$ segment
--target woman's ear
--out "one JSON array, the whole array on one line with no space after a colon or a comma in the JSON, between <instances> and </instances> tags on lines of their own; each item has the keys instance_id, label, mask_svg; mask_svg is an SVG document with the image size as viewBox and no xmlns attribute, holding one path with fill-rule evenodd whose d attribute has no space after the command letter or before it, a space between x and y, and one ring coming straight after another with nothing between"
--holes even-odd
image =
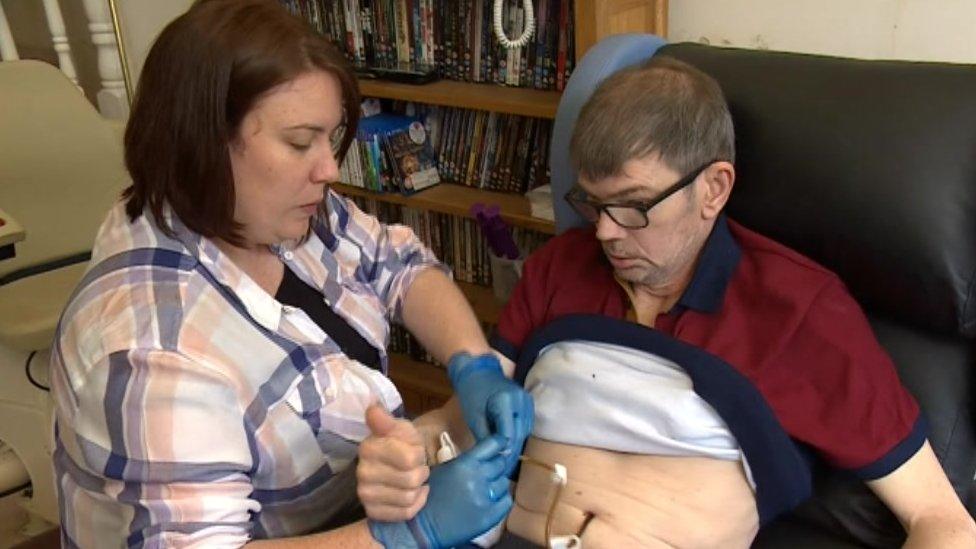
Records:
<instances>
[{"instance_id":1,"label":"woman's ear","mask_svg":"<svg viewBox=\"0 0 976 549\"><path fill-rule=\"evenodd\" d=\"M712 219L718 216L728 201L735 179L735 172L732 163L725 161L719 161L714 163L703 172L704 184L704 194L701 205L701 214L704 219Z\"/></svg>"}]
</instances>

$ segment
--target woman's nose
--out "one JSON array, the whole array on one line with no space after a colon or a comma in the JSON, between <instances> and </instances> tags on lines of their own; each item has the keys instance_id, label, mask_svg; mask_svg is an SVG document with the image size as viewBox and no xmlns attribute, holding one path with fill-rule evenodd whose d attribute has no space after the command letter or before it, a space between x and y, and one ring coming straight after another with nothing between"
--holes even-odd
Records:
<instances>
[{"instance_id":1,"label":"woman's nose","mask_svg":"<svg viewBox=\"0 0 976 549\"><path fill-rule=\"evenodd\" d=\"M316 183L326 183L338 181L340 171L338 160L333 152L330 148L318 160L312 172L311 177L312 181Z\"/></svg>"}]
</instances>

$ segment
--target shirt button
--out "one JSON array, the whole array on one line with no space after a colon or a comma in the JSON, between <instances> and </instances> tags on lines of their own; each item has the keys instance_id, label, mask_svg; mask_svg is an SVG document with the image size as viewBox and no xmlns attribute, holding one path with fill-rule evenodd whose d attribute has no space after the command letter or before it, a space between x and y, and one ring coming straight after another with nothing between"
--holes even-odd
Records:
<instances>
[{"instance_id":1,"label":"shirt button","mask_svg":"<svg viewBox=\"0 0 976 549\"><path fill-rule=\"evenodd\" d=\"M285 251L283 254L283 258L287 261L291 261L294 257L294 256L293 252L289 251Z\"/></svg>"}]
</instances>

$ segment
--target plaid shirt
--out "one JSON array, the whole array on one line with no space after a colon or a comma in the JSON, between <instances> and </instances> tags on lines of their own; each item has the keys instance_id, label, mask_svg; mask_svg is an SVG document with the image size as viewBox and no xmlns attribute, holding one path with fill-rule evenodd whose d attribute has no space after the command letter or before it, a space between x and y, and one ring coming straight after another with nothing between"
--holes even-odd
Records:
<instances>
[{"instance_id":1,"label":"plaid shirt","mask_svg":"<svg viewBox=\"0 0 976 549\"><path fill-rule=\"evenodd\" d=\"M419 271L439 264L408 227L382 224L330 190L324 212L313 220L312 236L300 246L281 245L273 250L302 280L321 291L329 305L380 352L383 373L351 360L302 310L278 303L217 249L213 242L188 230L172 213L166 213L177 238L166 237L147 214L130 224L120 203L109 214L98 235L90 268L63 313L52 355L52 374L57 417L55 468L61 503L64 546L240 546L252 538L281 537L309 532L356 503L353 461L359 444L368 434L363 411L377 400L394 413L402 414L402 398L386 376L389 321L398 321L405 292Z\"/></svg>"}]
</instances>

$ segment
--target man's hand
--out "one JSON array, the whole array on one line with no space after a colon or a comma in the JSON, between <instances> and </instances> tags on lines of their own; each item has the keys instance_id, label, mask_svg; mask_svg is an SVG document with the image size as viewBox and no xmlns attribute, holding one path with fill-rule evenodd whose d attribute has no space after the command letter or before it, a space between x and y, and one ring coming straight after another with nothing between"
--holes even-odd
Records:
<instances>
[{"instance_id":1,"label":"man's hand","mask_svg":"<svg viewBox=\"0 0 976 549\"><path fill-rule=\"evenodd\" d=\"M930 444L927 440L914 455L888 475L867 482L868 487L879 497L898 518L909 534L903 548L963 548L970 549L976 547L976 524L955 493Z\"/></svg>"},{"instance_id":2,"label":"man's hand","mask_svg":"<svg viewBox=\"0 0 976 549\"><path fill-rule=\"evenodd\" d=\"M366 422L372 434L359 445L359 460L356 471L358 483L357 492L369 518L387 522L402 521L412 519L426 503L429 489L425 484L430 473L426 463L426 454L421 435L410 421L394 418L379 405L371 405L366 412Z\"/></svg>"},{"instance_id":3,"label":"man's hand","mask_svg":"<svg viewBox=\"0 0 976 549\"><path fill-rule=\"evenodd\" d=\"M505 457L501 454L504 444L498 435L487 438L449 462L434 467L430 475L430 494L426 504L412 521L406 522L381 522L370 519L367 523L374 538L386 547L410 549L417 547L436 549L457 546L481 534L505 518L512 505L508 479L504 473Z\"/></svg>"},{"instance_id":4,"label":"man's hand","mask_svg":"<svg viewBox=\"0 0 976 549\"><path fill-rule=\"evenodd\" d=\"M506 457L505 475L510 474L515 467L525 440L531 433L534 419L534 408L531 396L504 374L496 356L492 354L473 356L466 353L458 353L451 358L448 365L448 373L460 403L465 420L477 440L481 441L492 435L500 435L506 442L502 452Z\"/></svg>"}]
</instances>

